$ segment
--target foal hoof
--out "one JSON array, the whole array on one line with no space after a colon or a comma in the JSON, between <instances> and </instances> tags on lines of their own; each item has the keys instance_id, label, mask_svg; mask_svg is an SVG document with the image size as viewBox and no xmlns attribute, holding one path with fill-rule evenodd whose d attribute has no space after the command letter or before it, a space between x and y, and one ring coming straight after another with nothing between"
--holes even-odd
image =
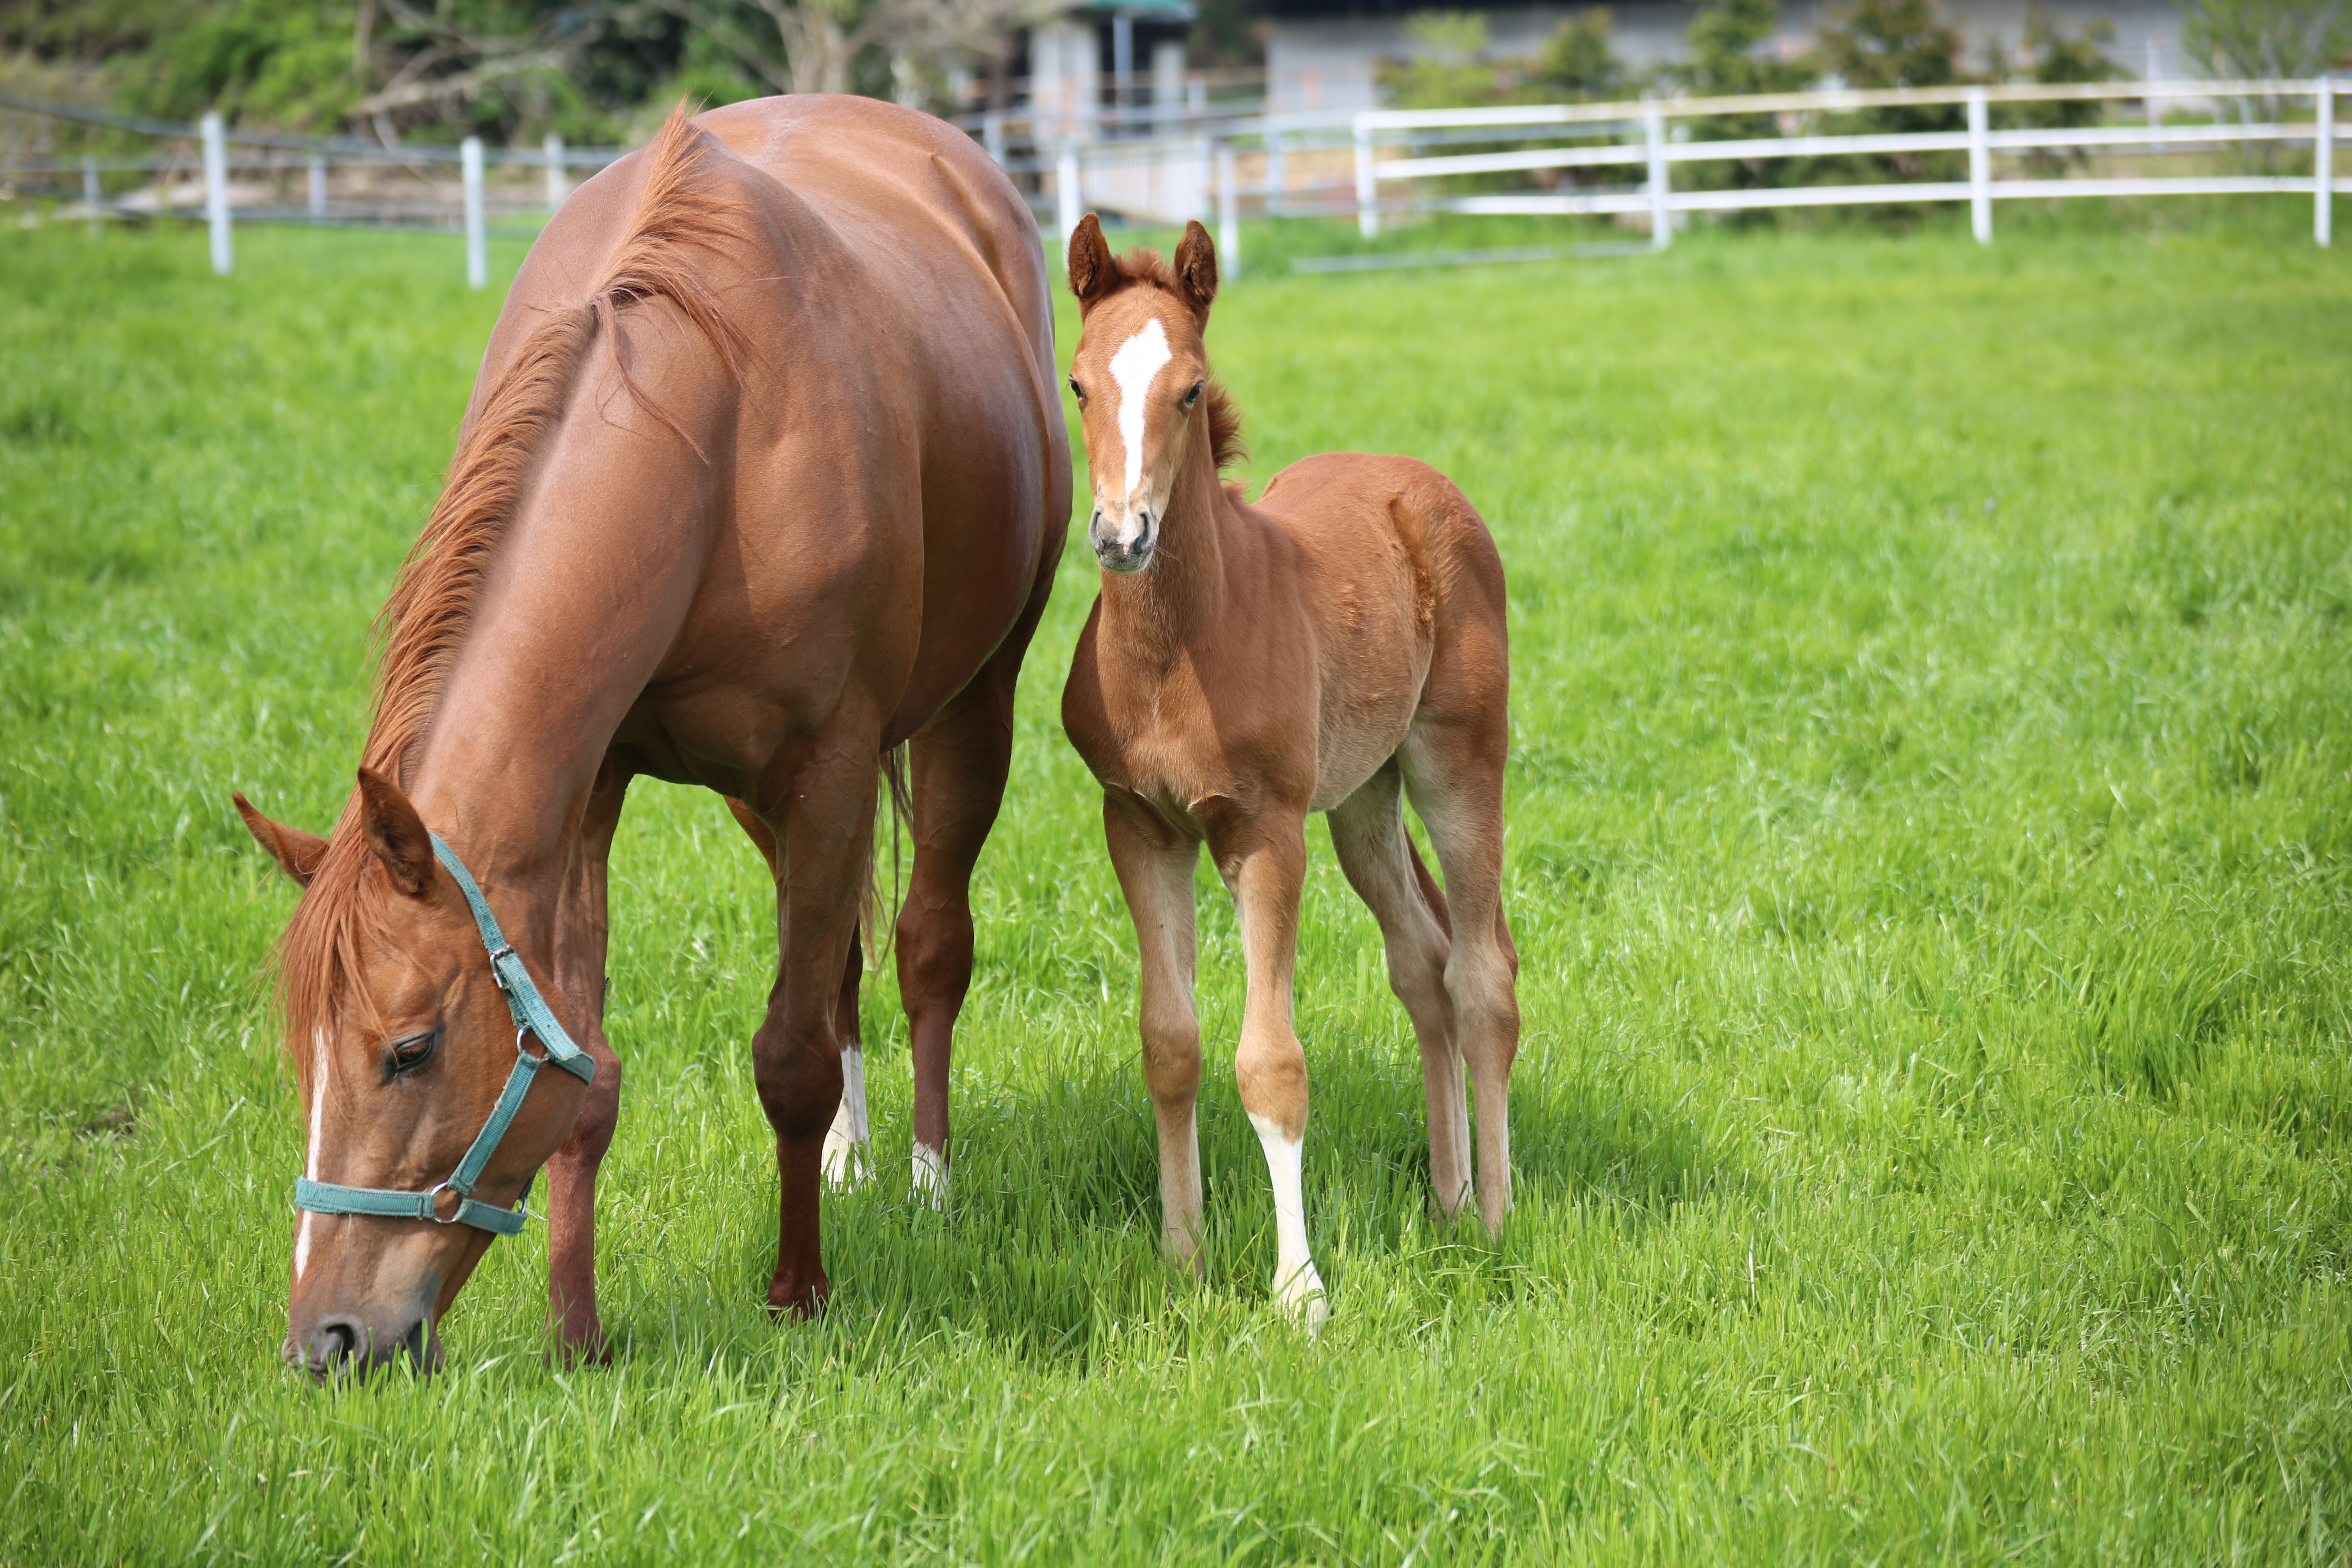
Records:
<instances>
[{"instance_id":1,"label":"foal hoof","mask_svg":"<svg viewBox=\"0 0 2352 1568\"><path fill-rule=\"evenodd\" d=\"M1309 1338L1318 1336L1329 1317L1328 1295L1317 1271L1310 1262L1293 1273L1288 1279L1278 1283L1275 1294L1276 1304L1302 1327Z\"/></svg>"},{"instance_id":2,"label":"foal hoof","mask_svg":"<svg viewBox=\"0 0 2352 1568\"><path fill-rule=\"evenodd\" d=\"M559 1371L571 1371L587 1367L609 1366L614 1359L614 1351L610 1342L599 1331L576 1339L565 1338L550 1347L546 1357L550 1365Z\"/></svg>"}]
</instances>

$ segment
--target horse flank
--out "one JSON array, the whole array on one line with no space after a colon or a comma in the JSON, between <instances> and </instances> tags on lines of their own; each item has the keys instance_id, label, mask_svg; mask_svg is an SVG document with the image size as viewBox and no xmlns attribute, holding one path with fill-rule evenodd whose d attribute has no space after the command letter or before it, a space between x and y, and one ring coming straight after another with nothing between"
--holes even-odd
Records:
<instances>
[{"instance_id":1,"label":"horse flank","mask_svg":"<svg viewBox=\"0 0 2352 1568\"><path fill-rule=\"evenodd\" d=\"M680 103L647 148L645 184L628 229L595 289L580 303L550 313L527 338L460 441L442 491L379 616L382 647L363 765L405 785L440 701L446 678L469 632L489 563L519 506L546 434L561 418L588 349L603 329L630 396L701 456L690 434L646 394L628 366L618 314L626 306L656 300L668 301L708 342L731 376L737 374L749 342L710 287L691 268L689 252L723 250L734 237L735 203L723 186L698 178L709 142ZM355 795L338 817L327 851L281 942L278 956L279 1001L302 1093L311 1094L312 1043L348 995L366 994L353 984L360 940L369 933L374 901L362 895L370 852L358 828Z\"/></svg>"}]
</instances>

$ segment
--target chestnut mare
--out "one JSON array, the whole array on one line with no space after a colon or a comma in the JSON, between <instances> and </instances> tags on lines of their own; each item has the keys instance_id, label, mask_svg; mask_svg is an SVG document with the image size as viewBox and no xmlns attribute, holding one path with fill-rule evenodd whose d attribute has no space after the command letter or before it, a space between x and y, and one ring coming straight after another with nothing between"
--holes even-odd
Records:
<instances>
[{"instance_id":1,"label":"chestnut mare","mask_svg":"<svg viewBox=\"0 0 2352 1568\"><path fill-rule=\"evenodd\" d=\"M765 1018L751 1047L758 1091L775 1134L782 1203L771 1308L813 1312L830 1291L819 1254L820 1165L856 1033L856 935L885 752L910 739L914 860L896 950L922 1089L917 1134L944 1159L947 1047L971 968L968 880L1005 785L1014 677L1046 598L1068 517L1070 476L1042 248L1023 199L971 140L928 116L859 98L793 97L670 117L655 142L581 186L529 255L491 337L444 491L385 607L386 641L358 788L326 841L242 810L256 836L306 889L281 948L280 992L310 1124L285 1353L315 1374L439 1355L437 1322L547 1163L551 1324L567 1355L603 1350L593 1272L594 1179L615 1128L621 1066L604 1033L607 856L632 775L699 784L741 801L775 872L780 955ZM530 1073L543 1055L573 1070Z\"/></svg>"},{"instance_id":2,"label":"chestnut mare","mask_svg":"<svg viewBox=\"0 0 2352 1568\"><path fill-rule=\"evenodd\" d=\"M1141 948L1139 1031L1160 1143L1165 1247L1179 1261L1195 1261L1202 1190L1194 1115L1202 1058L1194 1001L1194 868L1202 841L1237 905L1248 988L1235 1064L1241 1097L1270 1166L1277 1224L1276 1300L1318 1327L1327 1310L1307 1238L1301 1182L1308 1080L1291 1007L1307 815L1324 811L1344 873L1381 926L1392 987L1411 1016L1423 1062L1434 1196L1449 1219L1475 1192L1490 1232L1509 1207L1507 1083L1517 1045L1517 958L1500 901L1508 675L1504 572L1486 526L1451 481L1412 459L1338 453L1308 458L1276 474L1254 507L1219 482L1222 465L1238 452L1238 417L1209 375L1203 336L1219 277L1210 236L1191 223L1170 267L1148 251L1115 260L1090 215L1071 240L1068 276L1084 314L1073 375L1095 495L1089 537L1105 573L1062 700L1065 729L1104 788L1105 833ZM1445 876L1441 893L1405 830L1400 796L1409 792ZM1477 1179L1471 1173L1464 1062L1477 1097Z\"/></svg>"}]
</instances>

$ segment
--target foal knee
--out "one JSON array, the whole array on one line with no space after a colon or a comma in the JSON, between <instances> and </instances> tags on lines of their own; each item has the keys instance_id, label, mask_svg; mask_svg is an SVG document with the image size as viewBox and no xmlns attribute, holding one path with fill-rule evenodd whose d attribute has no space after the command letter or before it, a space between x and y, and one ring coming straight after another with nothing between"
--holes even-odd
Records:
<instances>
[{"instance_id":1,"label":"foal knee","mask_svg":"<svg viewBox=\"0 0 2352 1568\"><path fill-rule=\"evenodd\" d=\"M1147 1009L1139 1022L1147 1086L1156 1102L1165 1105L1187 1105L1197 1098L1202 1061L1196 1020L1187 1008Z\"/></svg>"}]
</instances>

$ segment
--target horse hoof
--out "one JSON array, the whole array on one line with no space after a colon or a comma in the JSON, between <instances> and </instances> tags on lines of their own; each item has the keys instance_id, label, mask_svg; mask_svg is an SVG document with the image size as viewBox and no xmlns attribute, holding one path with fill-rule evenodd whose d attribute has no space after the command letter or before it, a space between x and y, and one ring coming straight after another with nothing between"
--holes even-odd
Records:
<instances>
[{"instance_id":1,"label":"horse hoof","mask_svg":"<svg viewBox=\"0 0 2352 1568\"><path fill-rule=\"evenodd\" d=\"M829 1282L822 1278L812 1283L781 1282L772 1285L767 1299L768 1310L778 1319L814 1320L822 1314L831 1293Z\"/></svg>"}]
</instances>

